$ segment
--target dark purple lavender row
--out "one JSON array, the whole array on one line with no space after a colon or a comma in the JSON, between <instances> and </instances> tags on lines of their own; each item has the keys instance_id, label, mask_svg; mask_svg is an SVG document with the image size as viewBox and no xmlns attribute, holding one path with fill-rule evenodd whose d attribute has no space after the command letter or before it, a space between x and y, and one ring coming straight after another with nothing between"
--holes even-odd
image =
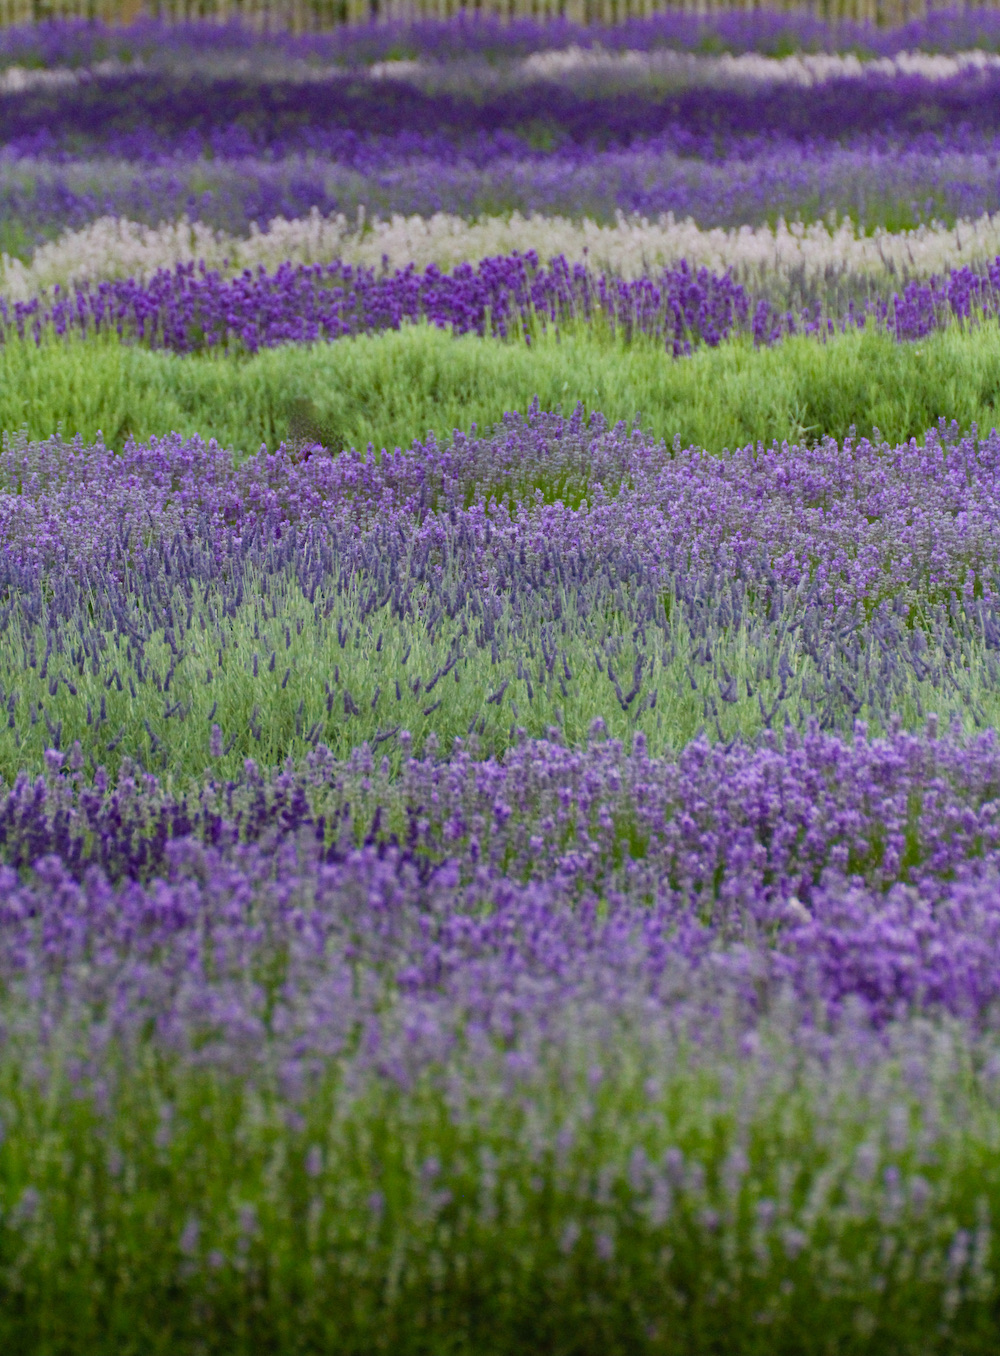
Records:
<instances>
[{"instance_id":1,"label":"dark purple lavender row","mask_svg":"<svg viewBox=\"0 0 1000 1356\"><path fill-rule=\"evenodd\" d=\"M282 265L274 274L245 272L232 280L192 264L157 272L148 282L112 281L9 307L0 299L0 317L7 333L40 335L51 328L56 334L112 332L159 347L186 352L238 342L249 351L288 342L309 342L389 329L420 320L461 333L529 333L535 318L556 323L576 318L587 321L599 315L627 337L640 333L658 338L676 353L688 351L692 340L715 344L749 320L750 302L745 290L727 274L722 276L682 263L656 277L631 282L595 275L559 256L543 267L534 253L482 260L476 267L463 263L447 274L431 264L420 274L413 265L388 273L336 262L329 265Z\"/></svg>"},{"instance_id":2,"label":"dark purple lavender row","mask_svg":"<svg viewBox=\"0 0 1000 1356\"><path fill-rule=\"evenodd\" d=\"M1000 21L990 8L935 9L924 18L890 28L841 20L829 24L804 10L722 10L710 15L670 12L614 25L578 25L562 19L535 20L518 16L505 22L488 17L383 22L336 28L332 32L296 35L280 29L263 34L236 22L163 24L144 18L124 27L74 20L59 20L7 28L0 35L0 63L8 65L80 67L111 59L153 62L209 53L224 55L280 52L292 60L360 65L386 59L413 58L439 60L475 54L499 59L573 47L648 51L666 49L698 53L753 52L779 57L796 51L852 52L883 57L914 50L941 52L1000 49Z\"/></svg>"},{"instance_id":3,"label":"dark purple lavender row","mask_svg":"<svg viewBox=\"0 0 1000 1356\"><path fill-rule=\"evenodd\" d=\"M646 134L620 139L598 135L576 139L541 128L533 116L527 128L469 124L459 115L455 125L417 129L407 125L389 130L370 121L359 125L333 125L303 118L300 125L282 133L262 109L259 135L250 119L171 131L170 126L153 122L114 129L91 142L75 134L66 141L59 138L43 116L34 131L19 131L2 144L3 155L13 170L21 161L79 167L91 160L119 160L176 172L195 161L207 175L213 162L279 167L288 160L302 175L324 163L367 176L403 171L409 166L433 162L453 171L482 171L516 162L525 172L563 165L583 171L632 151L640 165L675 158L738 171L737 165L798 156L818 163L839 149L861 161L883 155L902 154L945 162L952 156L996 158L1000 125L949 125L938 117L927 129L863 129L840 138L827 136L819 124L806 137L777 126L733 130L692 128L676 122Z\"/></svg>"},{"instance_id":4,"label":"dark purple lavender row","mask_svg":"<svg viewBox=\"0 0 1000 1356\"><path fill-rule=\"evenodd\" d=\"M672 148L702 157L730 153L741 140L773 136L808 145L881 135L900 143L922 135L948 133L991 138L1000 130L1000 74L988 71L937 81L902 75L836 79L807 87L792 84L738 85L724 90L700 85L652 94L627 88L596 95L564 81L541 80L495 93L478 88L471 76L468 94L426 90L402 80L382 81L349 77L310 82L172 75L145 72L89 77L67 85L39 86L0 96L0 143L15 153L120 151L132 144L160 149L211 149L213 137L222 136L219 145L280 155L330 146L346 132L449 137L462 143L503 132L554 151L566 144L606 149L667 136Z\"/></svg>"},{"instance_id":5,"label":"dark purple lavender row","mask_svg":"<svg viewBox=\"0 0 1000 1356\"><path fill-rule=\"evenodd\" d=\"M663 343L674 356L690 353L693 343L714 346L734 334L749 333L757 344L769 344L797 331L822 336L870 322L889 329L900 339L917 339L956 319L990 318L997 314L1000 258L983 275L966 266L941 279L908 283L901 295L849 306L846 314L829 317L819 309L780 313L765 298L755 301L729 272L718 276L705 268L693 269L684 261L656 275L629 281L592 273L558 255L544 267L534 252L458 265L450 274L431 264L421 273L412 265L391 273L337 262L327 265L282 265L271 275L264 268L232 278L193 264L159 271L145 283L130 279L87 284L10 306L0 298L0 338L30 336L107 333L183 353L237 344L249 352L286 343L325 341L386 330L421 321L462 334L530 337L535 325L602 322L628 341L640 335Z\"/></svg>"}]
</instances>

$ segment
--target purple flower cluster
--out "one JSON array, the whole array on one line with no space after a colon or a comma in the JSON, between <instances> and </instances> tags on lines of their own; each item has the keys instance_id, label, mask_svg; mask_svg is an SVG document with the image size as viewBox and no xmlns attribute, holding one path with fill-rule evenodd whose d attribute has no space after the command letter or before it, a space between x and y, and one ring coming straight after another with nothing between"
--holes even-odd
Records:
<instances>
[{"instance_id":1,"label":"purple flower cluster","mask_svg":"<svg viewBox=\"0 0 1000 1356\"><path fill-rule=\"evenodd\" d=\"M899 339L920 339L939 326L943 317L967 320L985 314L994 314L1000 281L1000 259L989 266L986 277L967 267L954 270L944 279L933 278L925 283L909 282L901 296L894 296L891 320L887 307L883 316L894 328Z\"/></svg>"},{"instance_id":2,"label":"purple flower cluster","mask_svg":"<svg viewBox=\"0 0 1000 1356\"><path fill-rule=\"evenodd\" d=\"M946 276L906 282L901 294L895 291L890 298L868 298L859 306L850 298L846 309L836 317L836 327L842 330L871 323L888 328L899 341L922 339L934 331L955 321L978 321L996 316L1000 294L1000 261L1000 257L988 265L985 274L967 266L950 270ZM791 311L780 312L763 298L752 310L752 333L757 344L773 343L788 334L802 333L822 335L832 333L835 327L834 319L824 314L822 306L804 307L798 315Z\"/></svg>"},{"instance_id":3,"label":"purple flower cluster","mask_svg":"<svg viewBox=\"0 0 1000 1356\"><path fill-rule=\"evenodd\" d=\"M700 919L718 941L767 947L832 899L854 889L860 906L878 913L889 894L901 906L941 910L936 922L944 925L955 886L985 894L1000 865L1000 752L993 730L967 740L959 733L939 734L934 719L924 735L897 732L873 741L859 725L851 741L811 728L766 735L759 746L689 743L676 761L651 756L640 733L629 754L596 723L586 749L551 741L520 740L501 761L481 757L475 741L458 740L448 759L405 757L397 775L366 743L341 762L320 745L299 766L263 775L251 759L234 781L205 781L196 794L182 796L127 762L114 786L100 770L93 785L84 780L80 750L47 754L48 773L33 780L24 774L0 797L0 856L16 870L56 857L67 875L83 883L96 869L113 883L168 877L180 844L190 840L236 868L253 846L254 873L278 871L290 852L301 850L303 872L348 862L362 842L381 856L389 849L422 880L439 874L464 890L502 881L547 885L568 902L590 897L658 907Z\"/></svg>"},{"instance_id":4,"label":"purple flower cluster","mask_svg":"<svg viewBox=\"0 0 1000 1356\"><path fill-rule=\"evenodd\" d=\"M783 1296L774 1274L823 1297L832 1255L839 1265L830 1308L855 1313L874 1245L929 1257L920 1294L960 1281L973 1314L990 1310L995 1153L984 1148L995 1115L998 909L995 741L893 740L850 747L813 734L798 746L725 756L696 744L675 767L598 742L585 754L526 744L509 764L410 765L404 773L408 795L439 787L443 810L544 831L544 817L593 821L579 849L592 858L624 809L665 830L634 879L579 891L560 853L532 845L538 878L521 884L467 844L436 865L385 841L326 853L283 776L286 825L269 843L244 844L179 837L165 844L156 879L113 883L94 867L77 877L56 855L37 858L29 880L0 867L0 992L16 1083L4 1067L5 1146L0 1146L0 1189L9 1205L0 1244L30 1277L43 1259L33 1224L58 1220L70 1239L44 1239L50 1269L86 1227L89 1261L129 1251L124 1223L152 1198L164 1223L143 1262L173 1298L168 1323L210 1294L206 1327L250 1311L274 1325L281 1295L253 1301L279 1247L312 1260L286 1324L295 1332L344 1282L323 1254L380 1296L397 1253L407 1288L417 1288L428 1249L468 1257L492 1277L512 1202L531 1220L528 1275L565 1277L574 1257L597 1294L613 1287L621 1257L647 1258L650 1313L670 1308L656 1279L677 1269L694 1294L722 1282ZM869 834L890 854L907 850L916 884L889 888L830 869L804 900L782 866L827 846L870 849ZM35 826L75 801L67 781L12 792ZM743 866L712 889L691 889L723 844ZM158 794L124 779L118 794L126 814ZM434 1294L465 1313L465 1294L438 1274ZM309 1231L283 1228L287 1200L308 1211ZM48 1157L34 1147L40 1104L49 1108ZM307 776L319 788L339 771L318 754ZM717 1244L757 1259L748 1277ZM106 1211L85 1211L95 1176ZM986 843L980 870L967 858L978 834ZM890 1296L907 1281L884 1263ZM361 754L354 775L376 781ZM707 1256L688 1276L687 1251ZM97 1151L99 1171L78 1171ZM782 1186L809 1187L803 1202Z\"/></svg>"},{"instance_id":5,"label":"purple flower cluster","mask_svg":"<svg viewBox=\"0 0 1000 1356\"><path fill-rule=\"evenodd\" d=\"M447 274L431 264L421 275L412 265L389 274L338 262L328 265L281 265L274 274L247 271L232 280L193 264L157 272L148 282L116 281L77 287L71 293L0 308L3 323L22 338L30 332L38 342L49 326L58 334L109 331L184 353L237 341L250 351L287 342L306 342L399 328L404 321L424 320L459 334L529 332L533 319L556 323L578 317L589 321L596 313L627 337L640 333L664 341L675 354L689 351L692 339L715 345L749 317L747 293L727 275L718 276L703 268L694 271L684 261L656 277L627 281L594 275L558 256L544 268L532 252L482 260L476 267L463 263Z\"/></svg>"},{"instance_id":6,"label":"purple flower cluster","mask_svg":"<svg viewBox=\"0 0 1000 1356\"><path fill-rule=\"evenodd\" d=\"M101 445L10 442L0 455L0 516L5 587L23 587L32 579L58 588L127 569L154 567L153 580L192 570L195 551L205 553L205 568L227 573L238 560L264 565L275 543L285 541L291 555L318 533L342 550L380 545L386 568L404 546L434 555L438 575L455 565L472 581L508 588L521 571L543 570L531 588L538 591L557 554L591 575L622 547L681 595L718 602L741 586L767 608L778 595L809 600L837 619L896 600L907 608L994 606L1000 596L1000 574L995 543L1000 513L1000 435L958 438L956 430L929 433L925 443L892 447L865 439L829 440L814 448L758 445L710 456L699 449L672 448L622 424L610 430L601 417L565 416L532 410L527 417L509 415L495 429L390 451L297 457L286 447L235 464L216 443L174 436L114 453Z\"/></svg>"},{"instance_id":7,"label":"purple flower cluster","mask_svg":"<svg viewBox=\"0 0 1000 1356\"><path fill-rule=\"evenodd\" d=\"M405 851L369 846L328 862L304 836L267 852L247 847L234 854L181 838L166 845L159 879L113 886L93 869L79 882L53 857L37 859L32 882L21 884L12 869L0 867L0 982L44 1023L48 1003L29 999L60 977L60 1000L82 1025L102 1010L101 1044L135 1056L148 1030L163 1054L248 1072L279 1064L292 1086L350 1051L351 1032L367 1025L378 1071L409 1087L473 1030L486 1046L521 1029L527 1043L588 995L601 1002L607 1020L635 1017L644 1008L678 1026L708 1020L713 1007L739 1012L743 1030L753 1029L783 992L794 995L798 1009L824 1028L848 1013L878 1025L913 1013L948 1013L976 1025L994 1022L1000 984L994 957L1000 934L996 873L927 890L897 887L885 893L832 877L809 901L757 899L749 881L707 912L665 889L649 903L612 893L603 910L558 879L526 885L481 873L462 883L457 862L423 869ZM423 1014L424 1038L406 1040L406 1027ZM96 1051L89 1077L100 1077L102 1061Z\"/></svg>"},{"instance_id":8,"label":"purple flower cluster","mask_svg":"<svg viewBox=\"0 0 1000 1356\"><path fill-rule=\"evenodd\" d=\"M39 344L44 334L116 332L120 336L183 353L236 344L251 352L289 342L311 342L398 328L405 322L425 321L458 334L524 335L529 341L534 325L600 320L627 340L641 335L664 344L676 358L701 341L712 347L733 334L750 332L757 344L770 344L793 332L824 335L870 322L892 329L898 339L917 339L952 321L995 316L1000 285L1000 258L982 275L967 266L951 271L946 278L907 283L902 295L849 302L845 313L830 317L819 304L798 313L778 311L765 296L755 302L729 272L721 275L682 262L655 275L628 280L596 274L557 255L545 267L532 252L459 265L450 274L431 264L421 273L412 265L389 272L335 262L328 265L282 265L271 275L262 267L230 279L193 263L159 271L145 283L132 279L86 284L10 306L0 298L0 337L29 335Z\"/></svg>"}]
</instances>

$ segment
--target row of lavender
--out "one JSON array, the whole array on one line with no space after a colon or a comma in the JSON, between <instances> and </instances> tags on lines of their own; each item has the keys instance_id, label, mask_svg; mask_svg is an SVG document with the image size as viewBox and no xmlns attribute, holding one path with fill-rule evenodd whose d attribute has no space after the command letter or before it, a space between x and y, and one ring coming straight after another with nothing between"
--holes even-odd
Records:
<instances>
[{"instance_id":1,"label":"row of lavender","mask_svg":"<svg viewBox=\"0 0 1000 1356\"><path fill-rule=\"evenodd\" d=\"M767 296L754 297L731 276L681 263L637 280L598 274L561 256L542 264L534 250L442 270L435 265L378 270L344 263L281 265L271 274L262 265L233 278L194 262L160 270L147 280L126 279L79 285L10 304L0 298L0 340L110 334L181 353L237 347L249 352L286 343L326 341L424 322L455 333L530 338L539 326L600 323L628 341L641 336L662 343L675 357L691 352L693 343L715 346L729 337L748 333L756 344L769 344L795 333L823 336L869 325L888 329L899 340L919 339L952 322L990 320L997 314L1000 256L982 272L966 265L952 270L943 278L913 280L886 298L862 279L835 280L832 298L847 292L846 305L830 314L822 286L804 284L820 298L798 312L778 310Z\"/></svg>"},{"instance_id":2,"label":"row of lavender","mask_svg":"<svg viewBox=\"0 0 1000 1356\"><path fill-rule=\"evenodd\" d=\"M152 165L98 156L32 156L0 161L0 248L26 261L40 243L109 215L155 226L184 217L242 237L277 218L306 218L312 209L354 217L361 207L371 216L454 214L467 219L538 213L610 223L618 213L691 218L704 228L772 224L779 220L813 222L848 217L865 230L897 230L973 219L1000 210L995 144L965 143L957 133L923 147L880 144L815 148L786 142L769 145L750 158L704 161L645 146L538 155L487 144L473 156L449 146L438 152L431 138L351 150L365 168L322 156L207 158L200 153Z\"/></svg>"},{"instance_id":3,"label":"row of lavender","mask_svg":"<svg viewBox=\"0 0 1000 1356\"><path fill-rule=\"evenodd\" d=\"M935 711L970 725L993 725L1000 586L995 549L1000 440L930 434L925 448L831 441L816 450L750 448L716 457L657 444L638 430L534 412L488 434L381 456L261 454L237 467L216 445L174 438L119 454L79 445L10 443L3 456L2 699L8 716L0 741L5 772L107 762L113 772L124 755L187 781L235 775L249 755L271 768L324 742L344 757L365 741L396 768L416 750L475 737L482 757L532 734L584 743L594 717L630 743L638 733L662 751L677 750L702 724L724 743L814 722L850 733L859 717L890 731ZM410 808L430 824L436 792ZM68 853L86 863L89 850L81 839Z\"/></svg>"},{"instance_id":4,"label":"row of lavender","mask_svg":"<svg viewBox=\"0 0 1000 1356\"><path fill-rule=\"evenodd\" d=\"M639 431L534 412L491 433L384 455L261 454L237 467L219 447L175 438L116 454L78 444L8 442L1 461L2 559L0 875L0 1335L12 1350L115 1351L121 1330L183 1350L417 1350L459 1332L472 1350L516 1351L545 1331L584 1350L751 1351L776 1339L800 1351L905 1349L932 1328L940 1351L987 1351L996 1340L997 974L1000 751L991 729L970 738L962 722L995 725L1000 580L995 549L1000 440L931 433L926 444L751 448L716 458L655 443ZM711 737L683 738L689 708Z\"/></svg>"},{"instance_id":5,"label":"row of lavender","mask_svg":"<svg viewBox=\"0 0 1000 1356\"><path fill-rule=\"evenodd\" d=\"M997 98L1000 73L994 66L935 81L919 75L874 73L828 79L808 86L781 80L729 81L722 87L679 77L664 89L631 88L627 66L618 87L589 89L579 80L543 75L510 88L486 89L475 71L443 88L405 73L390 80L358 75L301 81L240 77L177 76L143 71L91 76L68 84L35 84L0 96L0 139L11 157L69 154L156 161L205 154L228 159L316 154L374 171L413 152L464 157L480 163L498 153L516 151L529 164L560 150L572 159L597 149L643 144L664 153L707 160L747 159L775 142L782 147L913 143L938 152L958 148L992 150L1000 127Z\"/></svg>"},{"instance_id":6,"label":"row of lavender","mask_svg":"<svg viewBox=\"0 0 1000 1356\"><path fill-rule=\"evenodd\" d=\"M77 886L153 895L189 861L232 871L232 879L269 880L291 859L307 877L370 856L459 892L542 886L560 910L599 900L661 916L665 945L683 948L683 937L668 935L684 919L700 936L701 956L734 946L759 952L754 972L824 1003L824 1022L842 1016L845 1003L879 1026L912 1007L994 1025L1000 978L993 963L1000 913L992 900L1000 858L1000 751L994 730L966 738L958 722L946 733L933 716L919 735L895 730L872 740L860 722L849 739L811 729L767 734L756 746L692 741L676 759L653 757L640 733L628 753L597 718L583 747L522 737L501 761L484 757L476 737L460 741L445 759L436 742L418 759L407 734L399 771L365 744L340 761L323 745L295 765L263 772L252 759L230 780L206 779L196 794L182 795L128 759L114 786L103 772L91 783L78 745L66 755L50 749L44 778L21 774L0 798L0 839L11 885L18 871L44 861L49 883L34 883L41 901L59 879L73 895ZM867 948L882 928L895 939L880 956ZM30 942L24 916L3 916ZM970 926L969 907L978 910L980 924ZM750 1003L747 1022L761 1016ZM5 945L7 964L20 964Z\"/></svg>"}]
</instances>

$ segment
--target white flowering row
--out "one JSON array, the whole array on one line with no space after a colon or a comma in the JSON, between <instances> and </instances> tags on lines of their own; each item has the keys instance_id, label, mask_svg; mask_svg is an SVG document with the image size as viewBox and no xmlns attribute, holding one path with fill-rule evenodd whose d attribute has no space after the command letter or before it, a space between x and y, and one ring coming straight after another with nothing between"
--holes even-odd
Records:
<instances>
[{"instance_id":1,"label":"white flowering row","mask_svg":"<svg viewBox=\"0 0 1000 1356\"><path fill-rule=\"evenodd\" d=\"M914 76L936 82L1000 67L999 55L976 50L947 54L903 52L894 56L863 60L854 54L804 53L776 59L755 53L706 56L670 51L635 51L609 52L597 47L588 49L575 47L532 54L520 63L520 73L526 78L557 78L592 74L642 79L677 75L687 83L777 83L809 86L834 79L861 78L875 74L883 77ZM400 75L414 76L416 63L402 62ZM383 63L383 74L390 63Z\"/></svg>"},{"instance_id":2,"label":"white flowering row","mask_svg":"<svg viewBox=\"0 0 1000 1356\"><path fill-rule=\"evenodd\" d=\"M902 52L890 57L863 59L854 54L804 53L775 58L755 53L703 55L666 49L609 51L599 46L544 51L507 62L488 62L476 56L441 61L404 59L377 61L367 67L367 75L377 80L429 81L440 89L456 82L462 88L473 71L477 81L492 85L544 79L608 78L631 84L664 81L688 84L792 84L806 87L835 79L912 76L935 82L1000 68L1000 55L975 49L956 53ZM289 58L279 51L256 58L210 51L201 56L187 54L184 65L188 71L203 69L216 74L274 76L308 82L337 78L348 72L344 65L312 63ZM140 60L124 63L110 58L87 68L28 68L12 66L0 70L0 94L20 93L38 87L58 87L104 75L135 73L161 64L155 57L149 64ZM161 59L170 65L169 52Z\"/></svg>"},{"instance_id":3,"label":"white flowering row","mask_svg":"<svg viewBox=\"0 0 1000 1356\"><path fill-rule=\"evenodd\" d=\"M374 80L407 82L438 92L467 90L469 82L493 91L539 80L562 81L615 88L786 85L810 88L828 81L871 78L917 77L931 84L1000 70L1000 55L975 49L951 54L903 52L890 57L863 59L854 54L802 53L776 59L756 53L705 55L667 50L639 51L635 50L609 51L598 46L587 48L574 46L565 49L542 51L514 61L488 62L476 55L440 61L420 59L395 59L377 62L367 67L367 75ZM337 74L337 68L311 68L301 78L328 78Z\"/></svg>"},{"instance_id":4,"label":"white flowering row","mask_svg":"<svg viewBox=\"0 0 1000 1356\"><path fill-rule=\"evenodd\" d=\"M353 221L341 215L324 218L316 210L308 217L290 221L280 218L242 240L186 220L153 228L110 216L38 248L30 263L0 256L0 294L11 301L24 300L53 285L130 276L143 279L159 269L197 260L229 274L262 266L270 270L283 262L312 263L341 259L378 268L385 257L390 267L438 265L448 269L464 261L533 250L545 261L557 255L630 278L683 259L721 271L730 266L742 280L796 274L812 277L841 272L870 277L922 277L962 263L979 264L1000 254L1000 213L950 227L935 225L897 233L859 234L849 220L832 229L821 223L702 230L692 220L677 222L669 214L655 222L621 216L611 225L538 215L482 218L471 223L452 215L367 220L362 210Z\"/></svg>"}]
</instances>

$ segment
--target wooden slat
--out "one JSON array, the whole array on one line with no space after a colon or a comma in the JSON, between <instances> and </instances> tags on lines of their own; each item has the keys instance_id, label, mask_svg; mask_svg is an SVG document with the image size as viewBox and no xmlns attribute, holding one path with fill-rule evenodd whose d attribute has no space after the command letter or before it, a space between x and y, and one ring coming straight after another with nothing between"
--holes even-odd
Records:
<instances>
[{"instance_id":1,"label":"wooden slat","mask_svg":"<svg viewBox=\"0 0 1000 1356\"><path fill-rule=\"evenodd\" d=\"M0 26L22 25L53 17L103 18L106 22L128 24L142 15L155 15L170 23L200 16L222 22L233 16L258 29L290 28L297 32L327 30L342 22L365 23L370 17L370 0L0 0ZM388 22L423 17L446 19L462 10L507 19L523 14L546 20L562 16L576 23L610 24L632 17L646 17L672 10L704 15L726 9L795 11L801 6L791 0L627 0L376 0L376 18ZM1000 0L906 0L812 0L807 11L830 21L853 20L890 27L927 16L927 12L945 8L1000 8Z\"/></svg>"}]
</instances>

